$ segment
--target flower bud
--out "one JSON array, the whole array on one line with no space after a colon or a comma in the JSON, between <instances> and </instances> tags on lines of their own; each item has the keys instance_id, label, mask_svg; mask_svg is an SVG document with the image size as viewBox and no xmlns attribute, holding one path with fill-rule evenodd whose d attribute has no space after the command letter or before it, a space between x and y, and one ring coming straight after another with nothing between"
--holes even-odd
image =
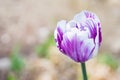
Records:
<instances>
[{"instance_id":1,"label":"flower bud","mask_svg":"<svg viewBox=\"0 0 120 80\"><path fill-rule=\"evenodd\" d=\"M71 20L70 21L62 20L57 23L57 26L55 30L54 35L56 43L57 46L62 53L68 56L72 59L77 62L81 62L82 63L88 60L97 55L98 51L99 48L102 40L101 30L101 26L99 18L94 13L87 11L82 11L82 12L74 16L75 17Z\"/></svg>"}]
</instances>

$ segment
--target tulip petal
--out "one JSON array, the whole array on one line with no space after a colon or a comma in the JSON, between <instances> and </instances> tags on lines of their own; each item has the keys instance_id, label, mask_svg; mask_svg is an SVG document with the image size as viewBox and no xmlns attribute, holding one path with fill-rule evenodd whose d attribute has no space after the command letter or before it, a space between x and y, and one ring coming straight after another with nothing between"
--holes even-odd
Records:
<instances>
[{"instance_id":1,"label":"tulip petal","mask_svg":"<svg viewBox=\"0 0 120 80\"><path fill-rule=\"evenodd\" d=\"M100 22L99 18L94 13L87 11L82 11L82 12L76 15L75 15L74 19L68 22L64 20L63 20L59 22L58 21L57 28L55 30L54 35L57 46L62 53L68 56L72 59L77 62L81 62L82 63L97 55L98 51L99 48L102 41L101 25Z\"/></svg>"},{"instance_id":2,"label":"tulip petal","mask_svg":"<svg viewBox=\"0 0 120 80\"><path fill-rule=\"evenodd\" d=\"M99 28L99 47L102 41L102 37L101 28Z\"/></svg>"},{"instance_id":3,"label":"tulip petal","mask_svg":"<svg viewBox=\"0 0 120 80\"><path fill-rule=\"evenodd\" d=\"M76 21L72 20L68 22L66 26L66 31L71 31L72 28L78 28L77 23Z\"/></svg>"},{"instance_id":4,"label":"tulip petal","mask_svg":"<svg viewBox=\"0 0 120 80\"><path fill-rule=\"evenodd\" d=\"M87 39L81 39L82 36L78 36L78 37L77 41L78 39L77 50L78 48L77 52L79 56L78 55L79 59L80 62L84 62L88 60L92 54L94 50L95 46L93 39L85 38ZM80 55L82 57L79 57ZM82 43L81 44L81 42L82 42Z\"/></svg>"},{"instance_id":5,"label":"tulip petal","mask_svg":"<svg viewBox=\"0 0 120 80\"><path fill-rule=\"evenodd\" d=\"M57 27L54 33L54 35L57 47L61 50L61 42L63 39L63 35L65 32L67 22L65 20L61 20L63 21L58 22Z\"/></svg>"},{"instance_id":6,"label":"tulip petal","mask_svg":"<svg viewBox=\"0 0 120 80\"><path fill-rule=\"evenodd\" d=\"M57 39L57 34L59 34L60 31L62 34L65 32L67 21L63 20L62 20L58 22L57 27L55 30L54 35L55 39ZM57 32L58 32L59 33L57 33Z\"/></svg>"},{"instance_id":7,"label":"tulip petal","mask_svg":"<svg viewBox=\"0 0 120 80\"><path fill-rule=\"evenodd\" d=\"M86 11L83 11L75 15L73 20L78 21L76 22L81 22L86 20L86 17L84 13Z\"/></svg>"},{"instance_id":8,"label":"tulip petal","mask_svg":"<svg viewBox=\"0 0 120 80\"><path fill-rule=\"evenodd\" d=\"M94 43L92 39L88 39L87 37L83 36L86 35L88 34L86 33L83 34L85 35L81 35L84 33L82 31L77 31L77 29L75 29L70 32L66 32L68 33L64 34L63 39L61 46L61 47L63 50L65 55L69 56L71 58L77 62L84 62L88 60L89 58L89 57L93 51L94 49Z\"/></svg>"},{"instance_id":9,"label":"tulip petal","mask_svg":"<svg viewBox=\"0 0 120 80\"><path fill-rule=\"evenodd\" d=\"M97 35L97 27L98 27L95 22L91 19L90 20L86 20L86 27L88 27L89 31L89 37L94 39L94 42Z\"/></svg>"},{"instance_id":10,"label":"tulip petal","mask_svg":"<svg viewBox=\"0 0 120 80\"><path fill-rule=\"evenodd\" d=\"M89 11L85 10L81 12L74 16L74 20L80 22L82 22L86 20L87 19L93 19L98 23L100 23L100 21L96 14L93 13Z\"/></svg>"}]
</instances>

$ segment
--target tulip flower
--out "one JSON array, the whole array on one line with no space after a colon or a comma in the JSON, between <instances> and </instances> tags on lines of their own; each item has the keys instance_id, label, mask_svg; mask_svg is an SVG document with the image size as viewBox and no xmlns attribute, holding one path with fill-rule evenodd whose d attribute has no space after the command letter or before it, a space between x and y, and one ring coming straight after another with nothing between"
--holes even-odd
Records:
<instances>
[{"instance_id":1,"label":"tulip flower","mask_svg":"<svg viewBox=\"0 0 120 80\"><path fill-rule=\"evenodd\" d=\"M57 26L55 30L54 35L57 47L58 47L61 52L69 57L75 61L78 62L82 63L82 66L84 69L85 65L84 63L88 60L92 58L97 55L99 48L101 44L102 39L101 30L101 24L99 19L96 14L85 10L78 14L74 16L75 17L71 20L70 21L62 20L57 23Z\"/></svg>"}]
</instances>

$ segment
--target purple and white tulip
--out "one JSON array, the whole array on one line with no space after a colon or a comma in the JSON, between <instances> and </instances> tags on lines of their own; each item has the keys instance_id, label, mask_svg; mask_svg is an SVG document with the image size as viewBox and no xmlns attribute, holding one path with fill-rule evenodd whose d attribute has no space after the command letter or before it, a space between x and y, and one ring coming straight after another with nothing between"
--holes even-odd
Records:
<instances>
[{"instance_id":1,"label":"purple and white tulip","mask_svg":"<svg viewBox=\"0 0 120 80\"><path fill-rule=\"evenodd\" d=\"M78 62L84 63L86 61L97 55L98 51L99 48L102 40L101 30L101 26L99 18L94 13L87 11L82 11L82 12L74 16L74 18L70 21L69 22L65 20L62 20L58 22L57 27L55 30L54 35L56 43L57 46L62 53L68 56L75 61Z\"/></svg>"}]
</instances>

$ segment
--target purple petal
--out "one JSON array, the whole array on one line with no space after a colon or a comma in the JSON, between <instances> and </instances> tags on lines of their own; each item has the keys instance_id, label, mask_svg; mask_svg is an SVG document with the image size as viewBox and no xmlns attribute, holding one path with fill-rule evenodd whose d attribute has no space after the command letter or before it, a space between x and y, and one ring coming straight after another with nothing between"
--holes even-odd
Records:
<instances>
[{"instance_id":1,"label":"purple petal","mask_svg":"<svg viewBox=\"0 0 120 80\"><path fill-rule=\"evenodd\" d=\"M68 56L72 59L77 62L84 62L97 55L98 51L99 48L102 41L101 25L100 22L99 18L94 13L87 11L82 11L82 12L76 15L73 20L72 20L68 22L65 21L65 20L58 22L57 27L54 33L56 43L60 51L64 54Z\"/></svg>"},{"instance_id":2,"label":"purple petal","mask_svg":"<svg viewBox=\"0 0 120 80\"><path fill-rule=\"evenodd\" d=\"M90 55L91 55L94 49L92 48L94 48L94 44L93 40L90 39L84 40L84 38L81 38L83 37L79 35L75 32L69 32L65 34L63 38L62 45L61 45L65 55L69 56L71 58L77 62L84 62L88 60Z\"/></svg>"},{"instance_id":3,"label":"purple petal","mask_svg":"<svg viewBox=\"0 0 120 80\"><path fill-rule=\"evenodd\" d=\"M93 38L95 41L95 39L97 35L97 27L96 23L92 20L87 20L86 23L86 27L88 27L90 32L90 38Z\"/></svg>"},{"instance_id":4,"label":"purple petal","mask_svg":"<svg viewBox=\"0 0 120 80\"><path fill-rule=\"evenodd\" d=\"M102 41L102 37L101 28L99 28L99 47Z\"/></svg>"},{"instance_id":5,"label":"purple petal","mask_svg":"<svg viewBox=\"0 0 120 80\"><path fill-rule=\"evenodd\" d=\"M86 19L93 19L97 22L100 23L100 21L98 17L96 16L97 15L89 11L85 10L81 12L74 16L74 20L80 22L86 21Z\"/></svg>"},{"instance_id":6,"label":"purple petal","mask_svg":"<svg viewBox=\"0 0 120 80\"><path fill-rule=\"evenodd\" d=\"M86 18L90 18L94 19L96 17L93 15L96 15L91 12L85 11L84 10L84 15L85 13Z\"/></svg>"},{"instance_id":7,"label":"purple petal","mask_svg":"<svg viewBox=\"0 0 120 80\"><path fill-rule=\"evenodd\" d=\"M58 32L59 34L58 30L63 34L65 31L67 22L64 20L60 21L59 21L57 25L57 29L56 27L54 34L55 40L57 37Z\"/></svg>"},{"instance_id":8,"label":"purple petal","mask_svg":"<svg viewBox=\"0 0 120 80\"><path fill-rule=\"evenodd\" d=\"M63 21L58 22L57 27L54 33L55 40L58 48L59 48L59 51L60 49L62 53L61 44L62 39L63 41L63 35L65 32L67 22L65 20L61 20Z\"/></svg>"},{"instance_id":9,"label":"purple petal","mask_svg":"<svg viewBox=\"0 0 120 80\"><path fill-rule=\"evenodd\" d=\"M88 39L84 40L83 41L81 40L79 40L79 44L80 43L77 48L80 49L78 51L78 55L82 57L79 57L80 62L84 62L88 60L89 58L90 60L90 54L91 56L94 50L95 45L93 40L91 39ZM82 41L82 43L80 42ZM81 58L81 59L80 60L80 58Z\"/></svg>"}]
</instances>

